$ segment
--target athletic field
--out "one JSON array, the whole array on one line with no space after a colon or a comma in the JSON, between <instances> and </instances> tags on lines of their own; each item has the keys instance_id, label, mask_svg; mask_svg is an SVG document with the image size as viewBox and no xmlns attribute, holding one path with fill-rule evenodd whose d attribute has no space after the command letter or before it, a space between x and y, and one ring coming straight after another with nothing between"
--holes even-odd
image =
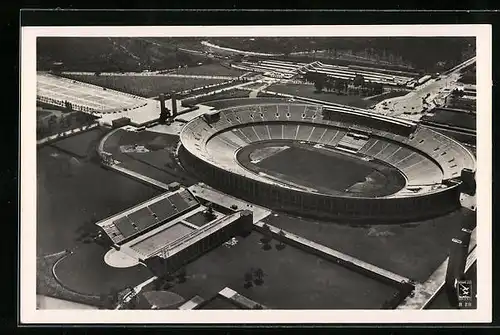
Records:
<instances>
[{"instance_id":1,"label":"athletic field","mask_svg":"<svg viewBox=\"0 0 500 335\"><path fill-rule=\"evenodd\" d=\"M249 158L254 150L260 148L259 144L247 147L240 151L238 158L247 168L258 173L263 173L290 185L299 185L322 193L336 195L379 196L395 193L405 185L405 178L395 169L375 161L365 161L360 158L329 150L317 148L309 145L300 145L290 142L289 147L254 163ZM350 191L356 185L356 191Z\"/></svg>"}]
</instances>

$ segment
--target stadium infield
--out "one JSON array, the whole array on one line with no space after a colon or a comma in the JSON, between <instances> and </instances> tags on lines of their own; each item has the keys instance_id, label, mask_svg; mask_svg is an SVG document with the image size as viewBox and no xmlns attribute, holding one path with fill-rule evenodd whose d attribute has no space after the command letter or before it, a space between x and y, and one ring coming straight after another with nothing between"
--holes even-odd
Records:
<instances>
[{"instance_id":1,"label":"stadium infield","mask_svg":"<svg viewBox=\"0 0 500 335\"><path fill-rule=\"evenodd\" d=\"M209 252L186 266L187 275L185 283L177 283L169 290L182 296L186 299L198 295L208 300L225 287L229 287L251 299L270 308L287 309L342 309L346 308L359 309L377 309L396 292L395 288L298 249L285 244L283 248L276 247L280 243L272 240L266 249L261 240L263 235L253 231L249 237L237 238L238 243L232 247L221 246ZM254 281L251 287L245 285L245 273L259 268L263 270L262 284Z\"/></svg>"},{"instance_id":2,"label":"stadium infield","mask_svg":"<svg viewBox=\"0 0 500 335\"><path fill-rule=\"evenodd\" d=\"M237 158L245 167L257 173L265 173L285 183L292 183L310 188L325 194L351 196L364 196L369 197L389 195L399 191L405 184L405 178L395 169L376 161L365 161L360 158L338 152L316 148L310 145L296 143L292 141L276 142L271 141L247 146L238 152ZM282 150L255 163L250 160L251 153L261 148L275 145L283 145L284 142L289 148Z\"/></svg>"}]
</instances>

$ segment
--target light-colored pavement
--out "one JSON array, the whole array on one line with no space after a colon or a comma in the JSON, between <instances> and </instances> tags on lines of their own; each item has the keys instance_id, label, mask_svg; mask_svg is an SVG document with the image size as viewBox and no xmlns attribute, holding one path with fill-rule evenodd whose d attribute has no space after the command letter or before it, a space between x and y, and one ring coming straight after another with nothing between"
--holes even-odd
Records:
<instances>
[{"instance_id":1,"label":"light-colored pavement","mask_svg":"<svg viewBox=\"0 0 500 335\"><path fill-rule=\"evenodd\" d=\"M408 119L417 120L422 116L421 111L425 108L430 109L444 103L444 97L450 93L458 85L457 82L461 75L459 71L463 68L475 62L475 58L471 58L455 67L446 74L430 80L425 83L406 95L385 100L374 106L373 111L380 114L403 117ZM414 114L403 114L407 112Z\"/></svg>"}]
</instances>

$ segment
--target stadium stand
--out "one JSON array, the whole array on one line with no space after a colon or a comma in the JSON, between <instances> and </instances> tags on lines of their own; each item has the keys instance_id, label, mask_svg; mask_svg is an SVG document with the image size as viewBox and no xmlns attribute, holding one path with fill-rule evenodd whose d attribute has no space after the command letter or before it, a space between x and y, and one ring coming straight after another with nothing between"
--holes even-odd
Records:
<instances>
[{"instance_id":1,"label":"stadium stand","mask_svg":"<svg viewBox=\"0 0 500 335\"><path fill-rule=\"evenodd\" d=\"M134 237L144 233L154 228L199 206L199 202L185 189L155 198L125 211L103 221L97 223L110 238L114 244L122 244Z\"/></svg>"}]
</instances>

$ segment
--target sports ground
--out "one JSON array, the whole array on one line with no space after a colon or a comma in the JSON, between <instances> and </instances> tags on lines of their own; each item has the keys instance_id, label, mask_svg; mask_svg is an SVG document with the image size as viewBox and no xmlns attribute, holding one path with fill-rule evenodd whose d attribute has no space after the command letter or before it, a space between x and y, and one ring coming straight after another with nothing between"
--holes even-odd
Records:
<instances>
[{"instance_id":1,"label":"sports ground","mask_svg":"<svg viewBox=\"0 0 500 335\"><path fill-rule=\"evenodd\" d=\"M255 163L250 160L250 155L256 148L260 148L262 144L251 145L246 147L238 153L238 158L245 167L258 173L265 173L274 177L285 183L289 182L307 187L326 194L345 195L352 193L358 196L380 196L395 193L405 185L405 178L395 169L375 161L365 161L357 157L339 153L332 150L319 149L309 145L288 142L289 148L282 150ZM353 187L361 184L361 187L357 187L355 192L351 191Z\"/></svg>"}]
</instances>

